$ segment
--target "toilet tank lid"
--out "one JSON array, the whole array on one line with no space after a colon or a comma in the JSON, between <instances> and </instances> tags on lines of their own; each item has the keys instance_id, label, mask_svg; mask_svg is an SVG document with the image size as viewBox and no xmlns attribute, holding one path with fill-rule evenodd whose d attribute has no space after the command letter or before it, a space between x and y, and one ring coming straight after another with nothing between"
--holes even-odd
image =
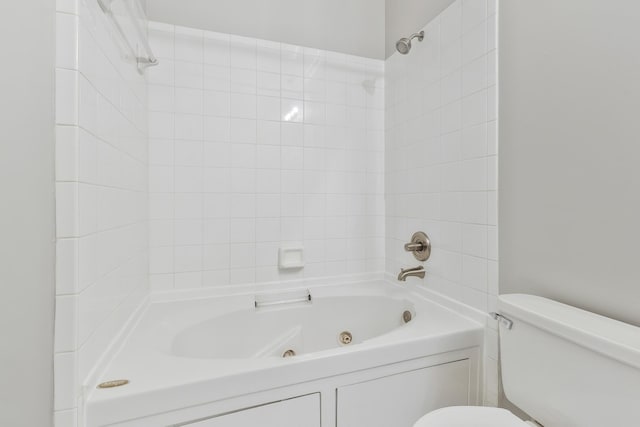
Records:
<instances>
[{"instance_id":1,"label":"toilet tank lid","mask_svg":"<svg viewBox=\"0 0 640 427\"><path fill-rule=\"evenodd\" d=\"M514 321L514 328L518 327L516 321L520 320L547 331L553 334L583 346L593 351L640 369L640 327L638 327L539 296L520 294L506 294L499 296L498 306L501 313Z\"/></svg>"}]
</instances>

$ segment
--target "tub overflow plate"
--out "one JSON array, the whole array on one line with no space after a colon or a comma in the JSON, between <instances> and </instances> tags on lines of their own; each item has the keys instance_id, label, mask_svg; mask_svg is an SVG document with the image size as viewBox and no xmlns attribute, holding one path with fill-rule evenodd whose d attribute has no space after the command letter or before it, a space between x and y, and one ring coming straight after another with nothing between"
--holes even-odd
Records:
<instances>
[{"instance_id":1,"label":"tub overflow plate","mask_svg":"<svg viewBox=\"0 0 640 427\"><path fill-rule=\"evenodd\" d=\"M343 345L349 345L352 341L353 338L351 333L347 331L343 331L339 336L339 342Z\"/></svg>"}]
</instances>

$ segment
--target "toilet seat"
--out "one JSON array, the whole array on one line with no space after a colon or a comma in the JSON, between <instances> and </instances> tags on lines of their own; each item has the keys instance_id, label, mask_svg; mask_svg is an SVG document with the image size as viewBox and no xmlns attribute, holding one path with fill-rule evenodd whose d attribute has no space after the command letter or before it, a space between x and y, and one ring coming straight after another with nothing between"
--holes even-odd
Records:
<instances>
[{"instance_id":1,"label":"toilet seat","mask_svg":"<svg viewBox=\"0 0 640 427\"><path fill-rule=\"evenodd\" d=\"M531 424L524 422L509 411L502 408L461 406L459 407L451 407L439 409L429 413L415 423L413 427L529 427Z\"/></svg>"}]
</instances>

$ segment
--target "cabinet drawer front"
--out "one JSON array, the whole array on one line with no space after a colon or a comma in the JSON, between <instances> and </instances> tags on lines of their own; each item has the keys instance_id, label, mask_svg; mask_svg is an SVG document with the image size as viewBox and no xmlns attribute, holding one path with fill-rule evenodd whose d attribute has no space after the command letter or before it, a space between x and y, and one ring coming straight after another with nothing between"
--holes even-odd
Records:
<instances>
[{"instance_id":1,"label":"cabinet drawer front","mask_svg":"<svg viewBox=\"0 0 640 427\"><path fill-rule=\"evenodd\" d=\"M447 406L467 405L469 401L469 389L470 369L468 359L416 370L338 388L337 397L337 427L412 427L417 420L430 411Z\"/></svg>"},{"instance_id":2,"label":"cabinet drawer front","mask_svg":"<svg viewBox=\"0 0 640 427\"><path fill-rule=\"evenodd\" d=\"M320 397L318 393L255 407L187 424L184 426L193 427L250 427L254 426L267 427L320 427Z\"/></svg>"}]
</instances>

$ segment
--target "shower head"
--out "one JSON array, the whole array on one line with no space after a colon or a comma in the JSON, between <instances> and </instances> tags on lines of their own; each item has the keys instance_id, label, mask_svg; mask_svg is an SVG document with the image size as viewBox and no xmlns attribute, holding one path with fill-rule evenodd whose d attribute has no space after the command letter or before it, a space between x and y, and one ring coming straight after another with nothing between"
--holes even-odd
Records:
<instances>
[{"instance_id":1,"label":"shower head","mask_svg":"<svg viewBox=\"0 0 640 427\"><path fill-rule=\"evenodd\" d=\"M419 33L414 33L408 38L403 38L399 40L396 44L396 48L398 52L404 55L408 54L411 49L411 42L415 37L421 42L424 38L424 31L420 31Z\"/></svg>"}]
</instances>

